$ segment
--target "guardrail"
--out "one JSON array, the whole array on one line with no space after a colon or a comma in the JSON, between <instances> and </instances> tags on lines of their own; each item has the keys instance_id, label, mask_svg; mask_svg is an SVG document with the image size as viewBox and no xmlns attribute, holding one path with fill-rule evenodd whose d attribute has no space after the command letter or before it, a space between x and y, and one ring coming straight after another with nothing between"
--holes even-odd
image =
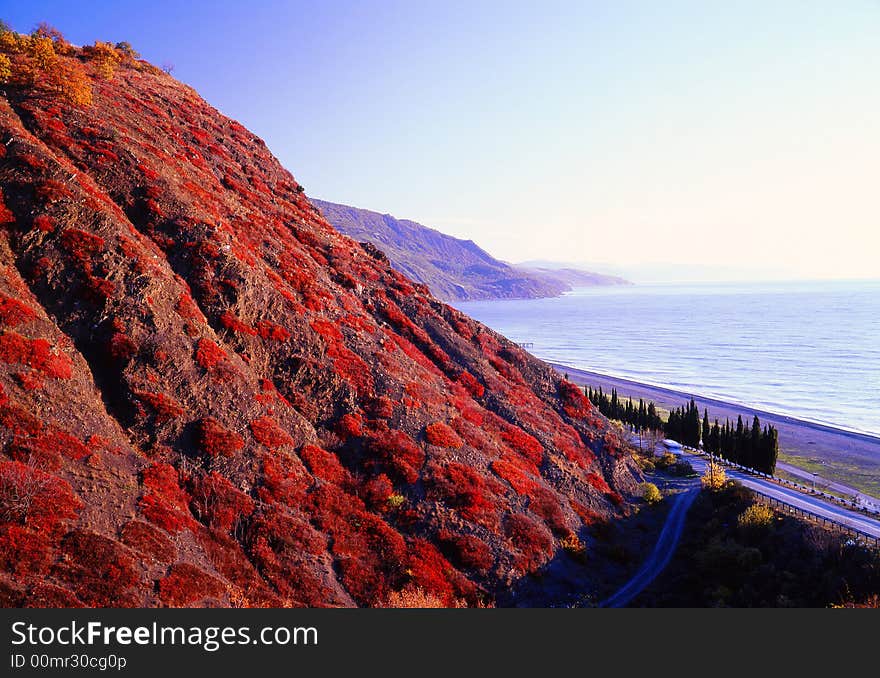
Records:
<instances>
[{"instance_id":1,"label":"guardrail","mask_svg":"<svg viewBox=\"0 0 880 678\"><path fill-rule=\"evenodd\" d=\"M868 547L876 549L880 548L880 538L864 532L858 529L805 509L793 505L765 494L753 488L749 488L757 497L759 501L777 509L781 509L788 513L800 518L810 520L825 527L848 535Z\"/></svg>"}]
</instances>

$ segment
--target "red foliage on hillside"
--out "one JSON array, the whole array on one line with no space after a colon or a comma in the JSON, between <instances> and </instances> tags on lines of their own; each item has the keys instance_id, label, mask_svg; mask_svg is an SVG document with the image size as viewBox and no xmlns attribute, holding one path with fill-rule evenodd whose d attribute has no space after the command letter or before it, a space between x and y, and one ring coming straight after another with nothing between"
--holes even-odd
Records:
<instances>
[{"instance_id":1,"label":"red foliage on hillside","mask_svg":"<svg viewBox=\"0 0 880 678\"><path fill-rule=\"evenodd\" d=\"M57 68L31 80L13 78L0 92L0 522L0 593L19 604L92 605L373 605L413 586L450 604L492 595L517 575L541 569L558 551L552 536L623 513L640 479L625 446L574 387L506 339L445 305L392 269L381 250L343 238L315 211L298 183L254 134L209 106L194 91L147 63L127 56L116 62L112 45L78 48L49 37ZM0 51L18 74L26 71L32 57L0 40ZM32 493L25 516L2 485L19 482Z\"/></svg>"},{"instance_id":2,"label":"red foliage on hillside","mask_svg":"<svg viewBox=\"0 0 880 678\"><path fill-rule=\"evenodd\" d=\"M245 444L244 439L238 434L223 427L216 419L209 417L199 421L197 429L197 445L202 452L210 457L224 456L229 457L242 450Z\"/></svg>"},{"instance_id":3,"label":"red foliage on hillside","mask_svg":"<svg viewBox=\"0 0 880 678\"><path fill-rule=\"evenodd\" d=\"M428 425L425 430L425 436L428 443L440 447L458 449L464 444L453 429L443 422L435 422Z\"/></svg>"}]
</instances>

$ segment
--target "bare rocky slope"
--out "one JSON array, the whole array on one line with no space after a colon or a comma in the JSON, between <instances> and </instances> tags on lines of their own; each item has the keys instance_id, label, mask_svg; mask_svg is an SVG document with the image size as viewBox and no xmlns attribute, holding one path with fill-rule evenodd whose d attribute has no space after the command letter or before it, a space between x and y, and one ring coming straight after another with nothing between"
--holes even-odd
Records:
<instances>
[{"instance_id":1,"label":"bare rocky slope","mask_svg":"<svg viewBox=\"0 0 880 678\"><path fill-rule=\"evenodd\" d=\"M97 51L74 49L55 36L53 58L41 61L33 45L0 43L13 67L0 103L0 603L7 606L378 605L407 590L450 604L486 602L565 552L591 548L590 526L622 515L639 479L626 447L575 386L509 341L432 297L427 289L392 269L382 252L341 235L312 207L302 188L254 134L209 106L190 87L123 52L109 70ZM92 101L70 94L54 69L83 73Z\"/></svg>"},{"instance_id":2,"label":"bare rocky slope","mask_svg":"<svg viewBox=\"0 0 880 678\"><path fill-rule=\"evenodd\" d=\"M380 248L388 257L392 266L413 280L426 284L434 295L449 301L540 298L557 296L577 286L626 284L622 279L586 271L566 270L527 270L496 259L471 241L459 239L409 220L400 220L390 215L320 200L311 199L322 214L337 230L358 241L371 243Z\"/></svg>"}]
</instances>

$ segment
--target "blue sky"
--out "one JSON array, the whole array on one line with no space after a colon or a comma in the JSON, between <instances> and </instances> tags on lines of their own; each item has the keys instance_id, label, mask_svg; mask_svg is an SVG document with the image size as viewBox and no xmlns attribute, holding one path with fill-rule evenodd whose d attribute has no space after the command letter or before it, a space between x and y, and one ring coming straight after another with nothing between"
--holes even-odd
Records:
<instances>
[{"instance_id":1,"label":"blue sky","mask_svg":"<svg viewBox=\"0 0 880 678\"><path fill-rule=\"evenodd\" d=\"M880 277L880 210L875 193L880 159L880 3L875 1L819 2L262 2L53 2L0 0L0 15L17 30L29 30L39 19L53 23L74 43L127 40L153 63L173 62L175 76L196 88L209 102L258 133L313 196L410 218L477 242L502 258L592 262L624 270L700 264L706 277L736 277L736 272L774 277Z\"/></svg>"}]
</instances>

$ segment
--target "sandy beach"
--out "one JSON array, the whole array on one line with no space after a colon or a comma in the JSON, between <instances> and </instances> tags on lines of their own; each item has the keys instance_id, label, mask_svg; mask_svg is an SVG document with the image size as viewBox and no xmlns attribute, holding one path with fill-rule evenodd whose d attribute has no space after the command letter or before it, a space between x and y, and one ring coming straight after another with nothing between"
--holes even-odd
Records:
<instances>
[{"instance_id":1,"label":"sandy beach","mask_svg":"<svg viewBox=\"0 0 880 678\"><path fill-rule=\"evenodd\" d=\"M680 406L693 396L700 410L708 408L710 420L728 418L735 421L739 414L749 423L755 414L763 423L768 423L778 428L780 444L780 463L778 469L800 477L805 481L815 479L817 484L839 493L853 493L857 491L873 497L880 497L880 438L772 413L732 403L591 372L549 362L558 372L567 373L573 382L583 385L600 386L608 393L615 387L621 397L643 398L666 410Z\"/></svg>"}]
</instances>

